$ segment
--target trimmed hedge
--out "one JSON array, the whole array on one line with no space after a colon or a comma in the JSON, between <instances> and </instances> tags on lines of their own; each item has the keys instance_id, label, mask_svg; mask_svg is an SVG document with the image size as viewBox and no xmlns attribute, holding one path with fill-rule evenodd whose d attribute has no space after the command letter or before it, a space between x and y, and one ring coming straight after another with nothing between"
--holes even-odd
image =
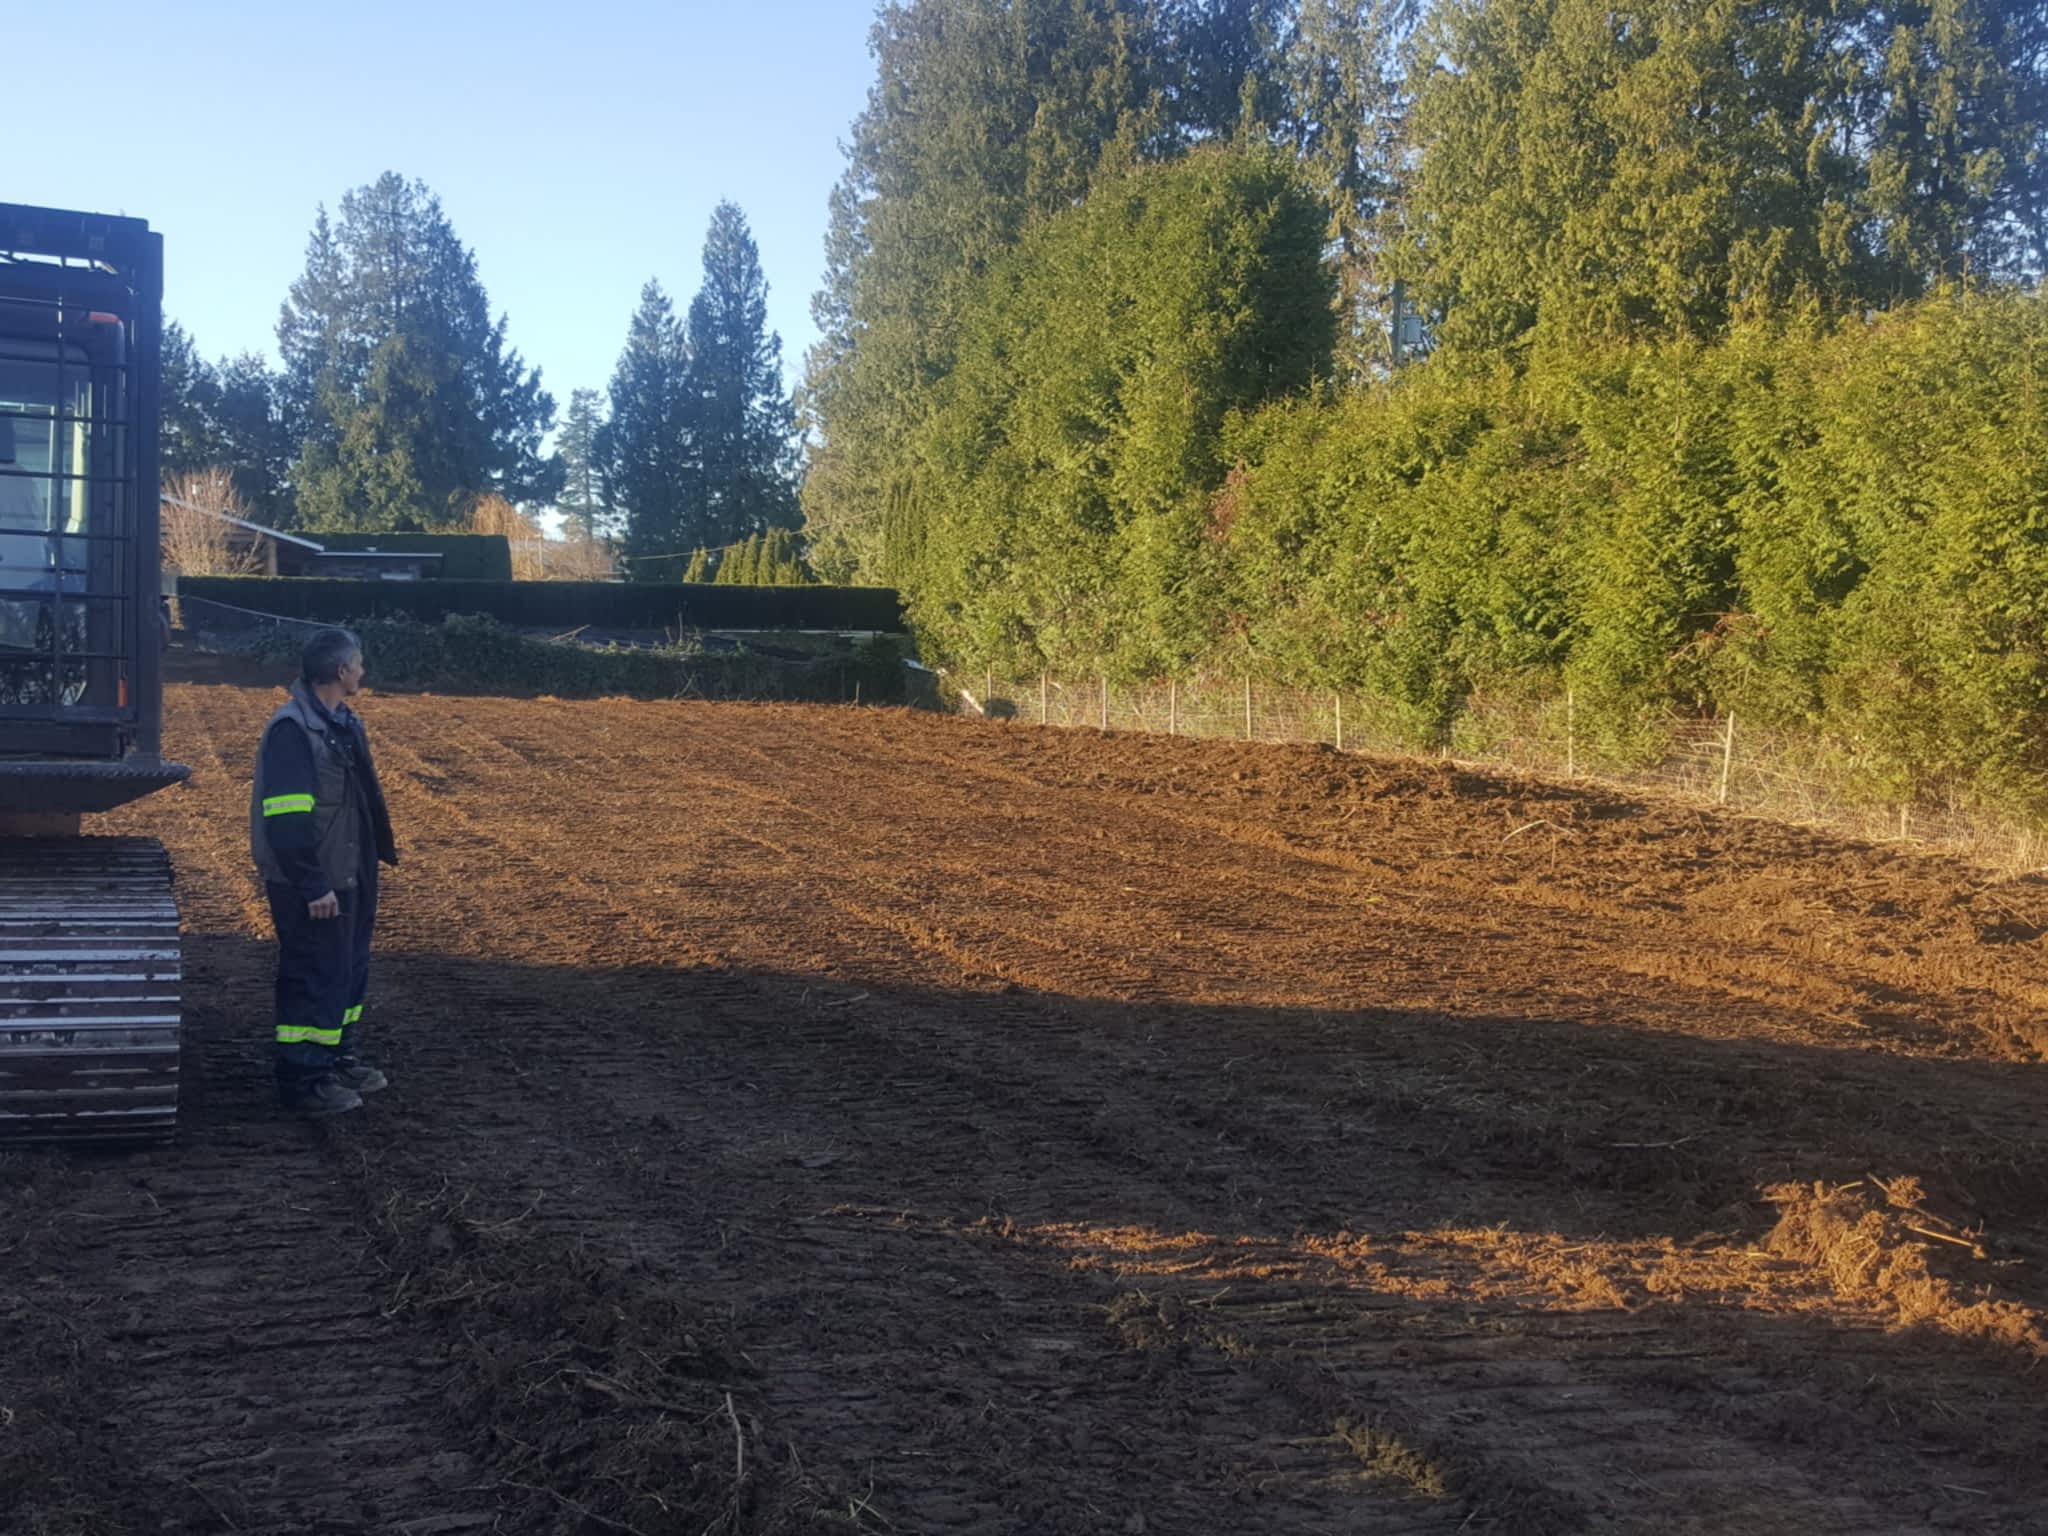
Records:
<instances>
[{"instance_id":1,"label":"trimmed hedge","mask_svg":"<svg viewBox=\"0 0 2048 1536\"><path fill-rule=\"evenodd\" d=\"M669 651L593 648L532 638L487 619L457 615L436 626L376 618L358 629L372 686L479 695L545 695L560 698L616 697L898 703L905 699L906 672L897 642L883 636L804 663L745 653L680 655ZM285 664L296 663L302 636L265 626L235 644L235 650Z\"/></svg>"},{"instance_id":2,"label":"trimmed hedge","mask_svg":"<svg viewBox=\"0 0 2048 1536\"><path fill-rule=\"evenodd\" d=\"M338 623L381 618L406 618L434 624L452 615L484 615L507 625L568 631L583 625L622 630L681 630L685 629L901 631L904 623L896 591L887 588L818 586L650 585L591 582L400 581L254 577L192 577L179 582L180 595L284 617Z\"/></svg>"},{"instance_id":3,"label":"trimmed hedge","mask_svg":"<svg viewBox=\"0 0 2048 1536\"><path fill-rule=\"evenodd\" d=\"M456 534L312 531L306 534L330 553L368 551L441 554L442 559L437 579L510 582L514 578L509 537L502 534Z\"/></svg>"}]
</instances>

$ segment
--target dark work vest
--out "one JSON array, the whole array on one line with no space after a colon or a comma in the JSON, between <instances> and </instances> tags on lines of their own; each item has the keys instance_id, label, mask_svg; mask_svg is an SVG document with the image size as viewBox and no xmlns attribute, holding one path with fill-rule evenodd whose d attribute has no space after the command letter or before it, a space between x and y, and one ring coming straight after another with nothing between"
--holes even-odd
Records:
<instances>
[{"instance_id":1,"label":"dark work vest","mask_svg":"<svg viewBox=\"0 0 2048 1536\"><path fill-rule=\"evenodd\" d=\"M331 738L343 729L325 717L303 682L293 683L290 697L272 716L259 743L250 804L251 845L256 865L266 882L287 883L284 872L271 849L262 805L272 792L266 784L262 744L273 730L295 729L304 733L311 748L316 771L314 822L319 863L330 889L338 892L355 888L361 867L363 826L367 818L361 789L347 764L346 749Z\"/></svg>"}]
</instances>

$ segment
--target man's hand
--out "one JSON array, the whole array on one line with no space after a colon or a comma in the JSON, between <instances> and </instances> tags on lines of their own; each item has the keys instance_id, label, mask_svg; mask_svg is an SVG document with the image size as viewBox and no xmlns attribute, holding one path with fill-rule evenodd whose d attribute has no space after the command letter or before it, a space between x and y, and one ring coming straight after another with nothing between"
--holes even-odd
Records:
<instances>
[{"instance_id":1,"label":"man's hand","mask_svg":"<svg viewBox=\"0 0 2048 1536\"><path fill-rule=\"evenodd\" d=\"M335 892L330 891L319 898L308 903L308 916L314 919L330 919L338 914L338 897Z\"/></svg>"}]
</instances>

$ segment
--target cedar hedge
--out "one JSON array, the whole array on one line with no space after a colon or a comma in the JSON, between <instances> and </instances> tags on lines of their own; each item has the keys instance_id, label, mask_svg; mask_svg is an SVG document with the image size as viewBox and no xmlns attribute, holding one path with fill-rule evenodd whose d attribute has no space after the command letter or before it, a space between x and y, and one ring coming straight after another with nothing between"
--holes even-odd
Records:
<instances>
[{"instance_id":1,"label":"cedar hedge","mask_svg":"<svg viewBox=\"0 0 2048 1536\"><path fill-rule=\"evenodd\" d=\"M397 619L370 619L357 627L374 687L495 696L612 697L898 703L905 700L907 676L900 648L891 637L879 636L835 654L796 662L745 652L681 655L669 651L593 648L532 638L488 619L458 615L434 626ZM288 666L296 663L304 636L280 626L263 626L230 643L231 650Z\"/></svg>"},{"instance_id":2,"label":"cedar hedge","mask_svg":"<svg viewBox=\"0 0 2048 1536\"><path fill-rule=\"evenodd\" d=\"M514 578L510 542L504 534L449 534L380 532L358 533L316 531L308 535L330 553L369 551L438 554L442 556L437 579L509 582Z\"/></svg>"},{"instance_id":3,"label":"cedar hedge","mask_svg":"<svg viewBox=\"0 0 2048 1536\"><path fill-rule=\"evenodd\" d=\"M597 582L510 582L434 579L403 581L262 577L191 577L179 582L179 595L283 617L336 623L398 617L434 624L452 615L484 615L507 625L568 631L585 625L614 630L680 630L685 629L901 631L903 620L897 593L890 588L807 585L774 587L696 584L650 585Z\"/></svg>"}]
</instances>

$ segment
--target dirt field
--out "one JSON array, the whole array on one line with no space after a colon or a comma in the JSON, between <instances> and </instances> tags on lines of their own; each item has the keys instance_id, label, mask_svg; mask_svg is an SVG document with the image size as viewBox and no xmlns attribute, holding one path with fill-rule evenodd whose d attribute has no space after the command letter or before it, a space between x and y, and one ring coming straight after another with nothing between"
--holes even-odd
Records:
<instances>
[{"instance_id":1,"label":"dirt field","mask_svg":"<svg viewBox=\"0 0 2048 1536\"><path fill-rule=\"evenodd\" d=\"M279 1118L268 1103L269 932L244 851L248 761L271 693L188 681L171 692L169 731L194 781L111 822L170 842L189 924L187 1111L177 1147L149 1155L0 1157L0 1527L11 1532L1569 1532L2048 1531L2044 1090L2048 886L1785 828L1412 763L834 708L371 697L364 704L402 832L365 1027L396 1083L362 1114L316 1127Z\"/></svg>"}]
</instances>

